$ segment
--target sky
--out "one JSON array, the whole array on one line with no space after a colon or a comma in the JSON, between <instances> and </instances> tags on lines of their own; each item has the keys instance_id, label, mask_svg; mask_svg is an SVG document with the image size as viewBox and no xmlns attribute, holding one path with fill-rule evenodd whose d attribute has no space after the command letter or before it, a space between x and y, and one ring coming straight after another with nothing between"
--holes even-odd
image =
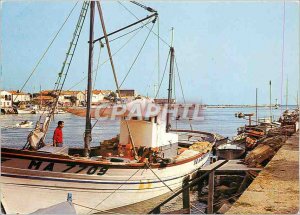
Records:
<instances>
[{"instance_id":1,"label":"sky","mask_svg":"<svg viewBox=\"0 0 300 215\"><path fill-rule=\"evenodd\" d=\"M171 28L174 28L173 37L176 60L178 67L175 71L175 96L178 101L182 101L182 96L178 74L179 73L185 98L189 102L202 102L208 104L255 104L255 92L258 87L258 104L269 104L269 81L272 80L272 103L277 98L280 104L282 98L284 105L286 97L286 83L288 78L288 104L296 104L296 96L299 89L299 1L280 1L147 1L140 2L157 10L159 15L159 20L153 25L153 32L158 33L163 40L158 41L158 37L151 32L135 63L133 63L149 32L146 27L111 42L111 49L113 53L119 50L113 57L119 83L123 80L126 74L130 69L129 74L121 88L126 89L136 89L138 93L154 97L155 86L162 77L167 60L169 46L164 43L171 43ZM68 15L76 3L75 1L7 1L2 3L1 14L1 84L0 88L7 90L20 89ZM24 89L28 92L35 92L44 89L53 89L58 73L61 68L83 3L79 1L67 22ZM150 13L127 1L101 1L107 33L137 21L135 17L124 8L124 6L139 18L145 18ZM84 24L83 28L64 89L84 90L86 86L86 80L79 82L87 75L89 13ZM98 58L100 59L95 82L95 89L116 89L108 57L106 48L100 49L99 43L95 43L94 56L94 70L97 66ZM168 71L168 64L159 92L159 97L167 97ZM95 39L103 35L98 14L96 11L95 22ZM137 27L136 27L110 38L115 38ZM80 82L77 86L71 87ZM152 27L152 22L148 26Z\"/></svg>"}]
</instances>

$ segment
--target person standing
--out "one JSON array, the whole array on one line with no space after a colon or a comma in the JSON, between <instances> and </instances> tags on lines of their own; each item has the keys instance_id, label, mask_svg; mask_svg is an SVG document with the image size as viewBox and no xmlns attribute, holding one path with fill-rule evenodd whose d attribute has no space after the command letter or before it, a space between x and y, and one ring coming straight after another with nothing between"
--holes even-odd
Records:
<instances>
[{"instance_id":1,"label":"person standing","mask_svg":"<svg viewBox=\"0 0 300 215\"><path fill-rule=\"evenodd\" d=\"M58 125L54 132L53 139L53 146L56 147L62 147L63 145L63 134L62 130L64 126L64 122L62 121L58 121Z\"/></svg>"}]
</instances>

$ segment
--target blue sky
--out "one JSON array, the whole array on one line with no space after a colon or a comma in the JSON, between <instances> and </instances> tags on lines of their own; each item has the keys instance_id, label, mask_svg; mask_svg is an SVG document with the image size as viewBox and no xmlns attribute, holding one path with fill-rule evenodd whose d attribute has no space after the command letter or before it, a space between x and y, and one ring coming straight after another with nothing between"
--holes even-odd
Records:
<instances>
[{"instance_id":1,"label":"blue sky","mask_svg":"<svg viewBox=\"0 0 300 215\"><path fill-rule=\"evenodd\" d=\"M171 27L175 28L174 37L175 52L185 95L188 101L198 102L202 100L206 104L255 104L255 88L259 90L259 103L269 103L269 80L272 80L272 88L273 100L281 98L281 73L282 51L283 1L266 2L254 1L250 2L210 1L166 2L142 1L145 5L155 8L159 14L160 36L169 43L171 39ZM56 1L52 2L42 1L3 2L1 18L2 69L1 88L8 89L19 89L32 71L39 58L47 47L75 3L74 1ZM27 92L38 91L41 85L43 89L52 89L65 56L81 7L79 3L57 39L25 88ZM296 104L296 94L299 87L299 4L295 1L286 1L285 10L285 49L284 54L283 101L285 101L285 85L287 76L289 80L289 104ZM158 65L157 37L152 33L122 88L135 88L140 94L154 96L154 85L157 81ZM87 72L88 48L88 17L87 17L75 56L66 82L65 89L69 88L86 76ZM113 58L120 83L126 74L148 33L148 29L143 28L132 41ZM116 1L103 1L102 6L108 33L137 20ZM108 62L99 68L95 88L100 89L115 89L113 78L110 66ZM168 47L160 42L160 72L162 75L168 52ZM141 19L149 13L128 2L121 2ZM111 43L112 53L120 47L129 39L130 35ZM103 36L98 16L96 12L95 37ZM167 73L159 94L162 98L167 96ZM176 96L178 100L182 99L178 80L176 77ZM107 49L102 49L100 58L100 62L104 62L107 58ZM85 80L74 89L84 90L86 86ZM99 44L95 44L95 65L99 52ZM152 30L157 31L157 23Z\"/></svg>"}]
</instances>

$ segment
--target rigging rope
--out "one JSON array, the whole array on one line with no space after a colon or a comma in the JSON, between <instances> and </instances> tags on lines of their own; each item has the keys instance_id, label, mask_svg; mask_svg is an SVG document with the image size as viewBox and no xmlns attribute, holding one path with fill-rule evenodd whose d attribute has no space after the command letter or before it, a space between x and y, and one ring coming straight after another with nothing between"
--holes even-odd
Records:
<instances>
[{"instance_id":1,"label":"rigging rope","mask_svg":"<svg viewBox=\"0 0 300 215\"><path fill-rule=\"evenodd\" d=\"M94 83L93 87L93 91L95 89L95 85L97 77L97 74L99 69L99 65L101 53L101 51L104 46L102 42L100 40L99 44L100 46L99 53L97 61L97 65L95 71L94 70L95 74L94 80L93 84Z\"/></svg>"},{"instance_id":2,"label":"rigging rope","mask_svg":"<svg viewBox=\"0 0 300 215\"><path fill-rule=\"evenodd\" d=\"M160 88L162 84L165 74L168 63L168 62L170 55L170 51L169 51L167 59L164 70L162 78L159 84L157 92L154 99L156 99L159 93Z\"/></svg>"},{"instance_id":3,"label":"rigging rope","mask_svg":"<svg viewBox=\"0 0 300 215\"><path fill-rule=\"evenodd\" d=\"M157 36L157 44L158 54L157 52L158 56L158 76L157 85L159 84L160 80L160 38L159 40L160 36L159 37L160 33L159 20L159 17L157 17L157 27L158 25L157 33L158 31Z\"/></svg>"},{"instance_id":4,"label":"rigging rope","mask_svg":"<svg viewBox=\"0 0 300 215\"><path fill-rule=\"evenodd\" d=\"M120 85L120 87L122 86L130 72L131 72L131 70L136 62L140 54L146 43L153 28L155 23L154 22L151 28L151 30L149 30L148 34L139 51L138 52L138 53L135 58L133 62L125 76L122 81Z\"/></svg>"},{"instance_id":5,"label":"rigging rope","mask_svg":"<svg viewBox=\"0 0 300 215\"><path fill-rule=\"evenodd\" d=\"M140 31L138 31L127 40L117 51L112 54L112 56L114 56L120 52L128 43L129 45L129 43L141 30L144 26L143 26L137 30L139 30ZM74 85L69 88L68 90L70 90L77 86L88 77L86 76L83 78L78 82ZM103 66L103 65L109 61L109 58L107 59L103 62L101 63L99 67ZM150 23L152 21L149 21L149 22L144 25L146 25ZM132 30L131 33L133 32ZM136 30L138 29L134 29Z\"/></svg>"},{"instance_id":6,"label":"rigging rope","mask_svg":"<svg viewBox=\"0 0 300 215\"><path fill-rule=\"evenodd\" d=\"M180 75L177 63L176 56L175 57L175 63L176 69L178 76L178 78L180 86L183 99L185 106L186 104L186 100L185 98L183 89ZM191 125L191 120L189 117L189 121L190 129L193 130L192 123Z\"/></svg>"},{"instance_id":7,"label":"rigging rope","mask_svg":"<svg viewBox=\"0 0 300 215\"><path fill-rule=\"evenodd\" d=\"M37 68L40 64L49 50L52 45L61 31L64 26L73 12L79 1L77 1L71 10L63 23L55 35L46 49L38 61L33 70L23 85L19 91L21 92L24 88L36 70ZM13 102L15 102L15 101L18 96L18 93L17 96L15 98Z\"/></svg>"},{"instance_id":8,"label":"rigging rope","mask_svg":"<svg viewBox=\"0 0 300 215\"><path fill-rule=\"evenodd\" d=\"M119 4L133 16L138 20L140 19L132 12L123 4L119 1L118 2ZM159 37L161 41L164 41L162 42L170 48L170 46L166 41L153 31L151 31L153 34ZM148 27L147 28L150 30Z\"/></svg>"}]
</instances>

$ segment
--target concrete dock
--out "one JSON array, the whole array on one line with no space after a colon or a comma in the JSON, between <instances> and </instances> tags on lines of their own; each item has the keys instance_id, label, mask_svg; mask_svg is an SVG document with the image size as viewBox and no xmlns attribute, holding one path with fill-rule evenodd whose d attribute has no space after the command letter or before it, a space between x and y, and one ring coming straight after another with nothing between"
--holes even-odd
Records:
<instances>
[{"instance_id":1,"label":"concrete dock","mask_svg":"<svg viewBox=\"0 0 300 215\"><path fill-rule=\"evenodd\" d=\"M286 141L286 142L267 165L260 173L240 197L227 212L227 214L297 214L299 211L299 131L295 134Z\"/></svg>"}]
</instances>

